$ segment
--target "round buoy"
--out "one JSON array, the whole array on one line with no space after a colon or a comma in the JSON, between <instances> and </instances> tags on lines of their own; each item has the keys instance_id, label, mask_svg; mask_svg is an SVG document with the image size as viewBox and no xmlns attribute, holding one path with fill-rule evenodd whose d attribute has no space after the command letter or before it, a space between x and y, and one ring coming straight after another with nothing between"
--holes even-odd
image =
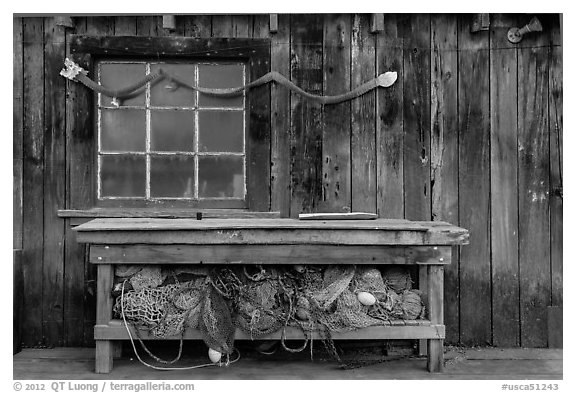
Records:
<instances>
[{"instance_id":1,"label":"round buoy","mask_svg":"<svg viewBox=\"0 0 576 393\"><path fill-rule=\"evenodd\" d=\"M365 292L360 292L356 295L360 303L364 305L369 306L373 305L376 303L376 299L371 293Z\"/></svg>"},{"instance_id":2,"label":"round buoy","mask_svg":"<svg viewBox=\"0 0 576 393\"><path fill-rule=\"evenodd\" d=\"M208 353L208 355L210 359L213 363L216 363L220 361L222 356L223 355L219 352L211 348L209 348Z\"/></svg>"}]
</instances>

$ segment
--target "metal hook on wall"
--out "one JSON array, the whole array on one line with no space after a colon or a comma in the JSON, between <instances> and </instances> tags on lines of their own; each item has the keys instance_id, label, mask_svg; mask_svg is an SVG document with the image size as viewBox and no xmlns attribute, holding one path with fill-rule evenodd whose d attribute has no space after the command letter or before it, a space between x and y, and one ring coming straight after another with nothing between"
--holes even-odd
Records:
<instances>
[{"instance_id":1,"label":"metal hook on wall","mask_svg":"<svg viewBox=\"0 0 576 393\"><path fill-rule=\"evenodd\" d=\"M516 27L510 28L507 34L507 37L510 42L515 44L520 42L525 34L532 32L538 32L543 30L542 25L540 21L537 17L533 17L528 24L521 28Z\"/></svg>"}]
</instances>

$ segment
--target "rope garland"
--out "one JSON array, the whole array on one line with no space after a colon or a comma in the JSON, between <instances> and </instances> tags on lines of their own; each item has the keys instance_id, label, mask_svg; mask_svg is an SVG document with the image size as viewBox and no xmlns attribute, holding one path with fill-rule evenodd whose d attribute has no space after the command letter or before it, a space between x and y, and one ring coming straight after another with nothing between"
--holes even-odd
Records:
<instances>
[{"instance_id":1,"label":"rope garland","mask_svg":"<svg viewBox=\"0 0 576 393\"><path fill-rule=\"evenodd\" d=\"M252 82L239 87L229 88L206 88L189 84L178 77L168 73L161 68L134 84L120 89L110 89L95 82L88 77L86 70L67 58L65 62L65 68L61 70L60 75L76 82L80 82L92 90L117 100L131 97L148 83L156 83L164 79L176 84L210 96L229 97L239 96L250 89L272 82L279 84L304 97L324 105L336 104L356 98L378 87L391 87L397 79L397 73L392 71L384 73L346 93L330 96L314 95L303 90L281 74L275 71L270 72Z\"/></svg>"}]
</instances>

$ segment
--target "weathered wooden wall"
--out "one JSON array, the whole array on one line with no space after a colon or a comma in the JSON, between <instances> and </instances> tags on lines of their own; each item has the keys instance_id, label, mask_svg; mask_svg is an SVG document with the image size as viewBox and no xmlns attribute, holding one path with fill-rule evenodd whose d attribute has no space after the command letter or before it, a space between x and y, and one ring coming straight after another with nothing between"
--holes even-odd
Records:
<instances>
[{"instance_id":1,"label":"weathered wooden wall","mask_svg":"<svg viewBox=\"0 0 576 393\"><path fill-rule=\"evenodd\" d=\"M279 15L277 33L270 34L268 15L177 16L177 31L165 32L159 16L101 17L75 17L72 30L56 25L52 17L14 18L14 249L22 249L24 345L91 345L95 310L94 268L86 262L84 247L76 243L68 221L58 217L57 209L90 207L93 186L71 189L71 178L84 179L85 167L71 164L70 157L91 157L92 149L78 148L77 139L89 135L87 117L77 111L90 97L85 88L59 77L70 34L111 35L271 38L272 46L271 69L283 74L308 91L319 94L343 93L387 70L398 71L398 81L392 88L376 90L352 101L324 108L277 86L271 86L271 209L292 217L307 211L376 211L381 217L447 221L471 229L471 245L462 248L446 272L445 313L448 341L452 343L542 347L547 345L546 306L562 306L562 47L558 15L541 16L545 31L526 36L519 45L510 44L506 38L508 27L526 24L530 15L493 15L490 31L470 33L471 15L386 15L384 30L375 35L370 32L370 15Z\"/></svg>"}]
</instances>

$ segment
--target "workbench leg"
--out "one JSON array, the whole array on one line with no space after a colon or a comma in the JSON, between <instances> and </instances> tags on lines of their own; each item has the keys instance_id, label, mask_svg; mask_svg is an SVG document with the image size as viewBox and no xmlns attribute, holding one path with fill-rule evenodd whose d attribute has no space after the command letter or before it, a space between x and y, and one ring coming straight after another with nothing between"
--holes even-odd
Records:
<instances>
[{"instance_id":1,"label":"workbench leg","mask_svg":"<svg viewBox=\"0 0 576 393\"><path fill-rule=\"evenodd\" d=\"M443 325L443 282L444 278L443 265L430 265L428 268L428 294L429 316L432 325ZM433 372L442 372L444 366L443 345L444 337L440 336L436 339L432 339L428 340L428 371Z\"/></svg>"},{"instance_id":2,"label":"workbench leg","mask_svg":"<svg viewBox=\"0 0 576 393\"><path fill-rule=\"evenodd\" d=\"M429 339L428 342L428 356L427 367L429 372L442 372L444 363L443 344L444 340L438 339Z\"/></svg>"},{"instance_id":3,"label":"workbench leg","mask_svg":"<svg viewBox=\"0 0 576 393\"><path fill-rule=\"evenodd\" d=\"M421 265L418 267L419 281L418 279L419 285L419 289L423 295L423 300L425 304L427 304L428 276L428 265ZM427 356L428 352L428 339L419 339L418 342L418 356Z\"/></svg>"},{"instance_id":4,"label":"workbench leg","mask_svg":"<svg viewBox=\"0 0 576 393\"><path fill-rule=\"evenodd\" d=\"M113 300L111 295L111 291L113 286L113 265L99 264L97 270L97 288L96 321L96 325L108 325L112 318ZM113 364L113 342L109 340L98 340L95 336L96 341L95 362L95 369L96 373L108 373L112 370Z\"/></svg>"},{"instance_id":5,"label":"workbench leg","mask_svg":"<svg viewBox=\"0 0 576 393\"><path fill-rule=\"evenodd\" d=\"M95 373L101 374L110 373L112 369L113 365L113 342L110 340L96 340L95 363Z\"/></svg>"}]
</instances>

